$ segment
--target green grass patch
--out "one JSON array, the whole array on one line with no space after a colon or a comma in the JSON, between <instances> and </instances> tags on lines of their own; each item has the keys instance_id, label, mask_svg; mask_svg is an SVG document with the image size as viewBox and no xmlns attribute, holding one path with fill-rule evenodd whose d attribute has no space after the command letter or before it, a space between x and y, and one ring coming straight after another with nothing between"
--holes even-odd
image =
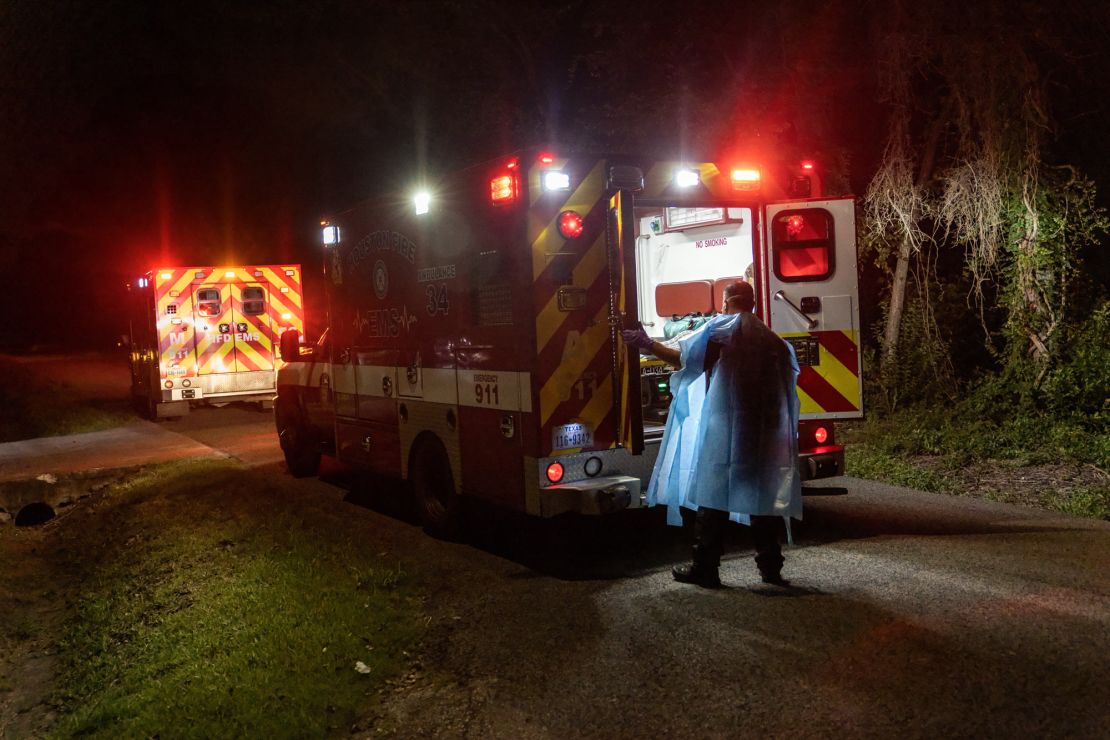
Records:
<instances>
[{"instance_id":1,"label":"green grass patch","mask_svg":"<svg viewBox=\"0 0 1110 740\"><path fill-rule=\"evenodd\" d=\"M224 462L175 463L148 470L104 493L112 508L97 515L116 518L110 531L96 533L95 552L77 601L76 615L60 644L65 667L57 694L62 714L52 734L61 737L292 737L321 736L345 731L380 685L404 667L406 651L418 641L421 621L415 589L399 565L368 551L365 534L335 511L309 510L297 503L290 481L269 478ZM360 661L369 672L355 670Z\"/></svg>"},{"instance_id":2,"label":"green grass patch","mask_svg":"<svg viewBox=\"0 0 1110 740\"><path fill-rule=\"evenodd\" d=\"M0 358L0 410L0 442L81 433L113 428L134 421L135 415L125 402L82 398L72 388L36 376L29 367L7 358Z\"/></svg>"},{"instance_id":3,"label":"green grass patch","mask_svg":"<svg viewBox=\"0 0 1110 740\"><path fill-rule=\"evenodd\" d=\"M1066 514L1110 521L1110 486L1079 487L1065 494L1056 493L1050 500L1051 507Z\"/></svg>"},{"instance_id":4,"label":"green grass patch","mask_svg":"<svg viewBox=\"0 0 1110 740\"><path fill-rule=\"evenodd\" d=\"M848 473L852 476L885 482L891 484L930 492L949 492L952 485L941 476L915 465L904 457L864 444L851 444L846 446L846 465Z\"/></svg>"}]
</instances>

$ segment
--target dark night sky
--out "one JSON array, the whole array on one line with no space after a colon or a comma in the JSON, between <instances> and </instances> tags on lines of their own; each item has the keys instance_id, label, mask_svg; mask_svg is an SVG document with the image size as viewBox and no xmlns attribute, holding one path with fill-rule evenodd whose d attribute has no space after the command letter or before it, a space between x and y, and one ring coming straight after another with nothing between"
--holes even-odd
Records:
<instances>
[{"instance_id":1,"label":"dark night sky","mask_svg":"<svg viewBox=\"0 0 1110 740\"><path fill-rule=\"evenodd\" d=\"M862 191L882 147L882 108L876 103L869 47L875 2L841 0L828 3L617 2L480 0L475 2L219 2L7 0L0 8L0 304L9 321L0 327L0 344L69 340L75 334L96 345L116 332L108 314L121 281L162 261L181 263L300 261L314 267L317 215L371 195L403 188L417 175L480 160L524 144L556 139L577 146L643 151L714 150L743 132L834 161L851 189ZM1063 153L1110 186L1107 150L1109 67L1097 51L1110 42L1101 3L1065 2L1083 74L1068 76L1062 100ZM36 322L10 320L28 304L39 306Z\"/></svg>"}]
</instances>

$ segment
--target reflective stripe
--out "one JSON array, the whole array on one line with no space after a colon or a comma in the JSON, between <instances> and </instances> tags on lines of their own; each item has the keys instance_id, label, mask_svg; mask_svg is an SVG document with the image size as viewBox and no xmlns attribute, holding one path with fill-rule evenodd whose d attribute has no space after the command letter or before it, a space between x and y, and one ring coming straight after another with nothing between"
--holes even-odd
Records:
<instances>
[{"instance_id":1,"label":"reflective stripe","mask_svg":"<svg viewBox=\"0 0 1110 740\"><path fill-rule=\"evenodd\" d=\"M531 375L527 372L499 370L460 370L437 368L421 368L421 387L411 392L407 390L407 366L388 366L361 365L353 367L354 372L333 372L333 388L336 393L378 398L417 399L425 402L513 411L531 412ZM385 392L384 379L389 379L390 393ZM482 385L482 399L478 398L476 388Z\"/></svg>"}]
</instances>

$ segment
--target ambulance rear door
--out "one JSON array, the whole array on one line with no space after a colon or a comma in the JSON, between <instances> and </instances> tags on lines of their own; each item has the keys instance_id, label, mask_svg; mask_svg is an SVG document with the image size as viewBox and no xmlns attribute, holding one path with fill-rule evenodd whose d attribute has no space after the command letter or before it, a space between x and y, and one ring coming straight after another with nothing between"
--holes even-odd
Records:
<instances>
[{"instance_id":1,"label":"ambulance rear door","mask_svg":"<svg viewBox=\"0 0 1110 740\"><path fill-rule=\"evenodd\" d=\"M769 309L769 326L794 346L801 371L798 381L798 393L801 403L801 418L858 418L863 415L858 287L854 198L837 198L768 204L765 208L765 249L761 255L765 287L760 301Z\"/></svg>"},{"instance_id":2,"label":"ambulance rear door","mask_svg":"<svg viewBox=\"0 0 1110 740\"><path fill-rule=\"evenodd\" d=\"M232 304L233 340L235 347L235 369L240 372L274 370L274 348L269 297L266 286L260 283L231 283L230 290Z\"/></svg>"}]
</instances>

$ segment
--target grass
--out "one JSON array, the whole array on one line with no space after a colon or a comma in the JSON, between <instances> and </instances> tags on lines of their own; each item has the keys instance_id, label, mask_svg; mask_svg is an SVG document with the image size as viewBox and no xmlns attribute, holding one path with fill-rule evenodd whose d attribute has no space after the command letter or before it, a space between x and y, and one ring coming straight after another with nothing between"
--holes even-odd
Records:
<instances>
[{"instance_id":1,"label":"grass","mask_svg":"<svg viewBox=\"0 0 1110 740\"><path fill-rule=\"evenodd\" d=\"M54 436L96 431L120 426L134 420L134 414L125 403L112 400L100 400L83 398L68 386L39 377L28 367L8 358L0 358L0 410L0 443L4 442L48 436Z\"/></svg>"},{"instance_id":2,"label":"grass","mask_svg":"<svg viewBox=\"0 0 1110 740\"><path fill-rule=\"evenodd\" d=\"M1068 418L1050 415L1017 414L999 421L974 412L972 404L957 404L953 407L911 407L886 416L872 416L862 423L844 426L842 440L846 443L847 469L853 475L926 491L955 493L966 489L959 473L971 464L990 464L1000 477L1022 479L1023 471L1035 466L1067 465L1105 471L1110 465L1110 438L1105 419ZM1073 485L1051 479L1040 486L1030 485L1020 492L1006 490L986 491L986 497L1010 503L1030 503L1077 516L1110 520L1110 486L1102 479Z\"/></svg>"},{"instance_id":3,"label":"grass","mask_svg":"<svg viewBox=\"0 0 1110 740\"><path fill-rule=\"evenodd\" d=\"M103 492L108 507L97 514L108 528L78 534L76 549L86 561L74 617L65 629L60 654L64 666L55 699L61 712L52 734L58 737L302 737L344 733L378 687L405 667L407 650L419 639L421 621L414 586L400 567L367 550L365 534L339 512L307 511L288 483L220 461L171 464L150 469ZM370 670L356 671L358 661Z\"/></svg>"}]
</instances>

